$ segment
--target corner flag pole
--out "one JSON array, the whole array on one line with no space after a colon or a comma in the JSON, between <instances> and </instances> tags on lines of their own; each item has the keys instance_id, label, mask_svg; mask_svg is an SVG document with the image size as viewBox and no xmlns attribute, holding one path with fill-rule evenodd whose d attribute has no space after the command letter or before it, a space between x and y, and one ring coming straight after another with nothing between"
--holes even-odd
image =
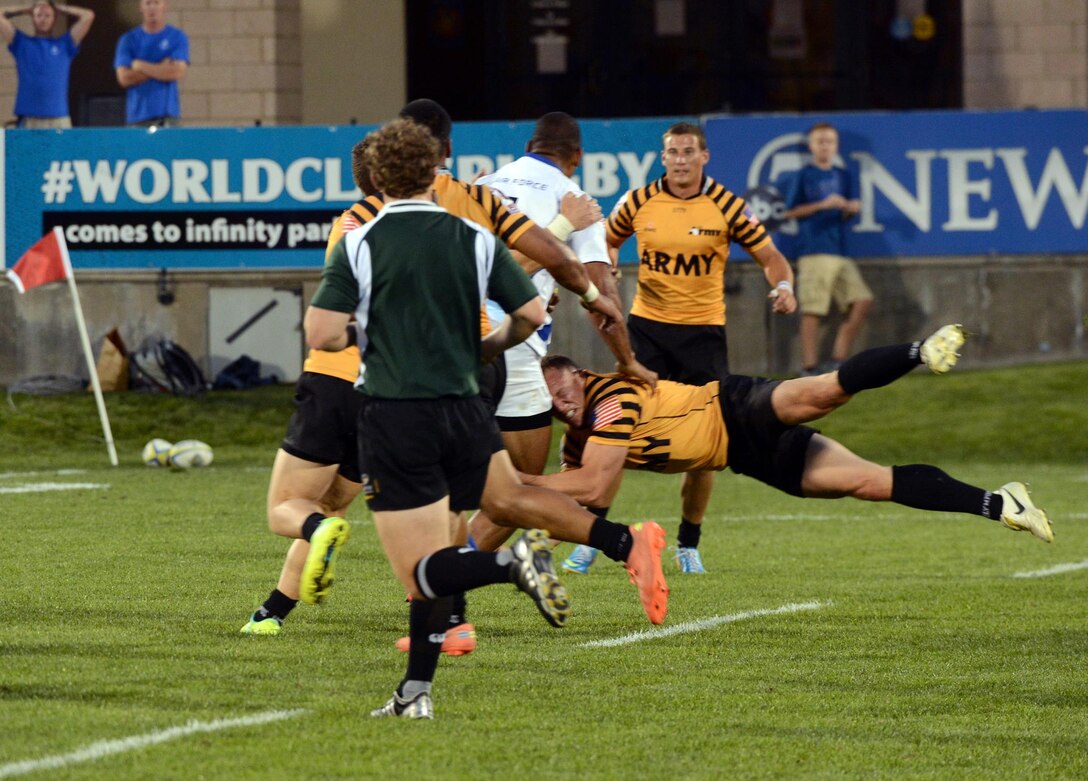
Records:
<instances>
[{"instance_id":1,"label":"corner flag pole","mask_svg":"<svg viewBox=\"0 0 1088 781\"><path fill-rule=\"evenodd\" d=\"M61 253L68 284L72 299L81 342L87 364L111 465L118 466L118 458L100 384L82 309L75 282L70 257L62 229L58 226L53 229Z\"/></svg>"}]
</instances>

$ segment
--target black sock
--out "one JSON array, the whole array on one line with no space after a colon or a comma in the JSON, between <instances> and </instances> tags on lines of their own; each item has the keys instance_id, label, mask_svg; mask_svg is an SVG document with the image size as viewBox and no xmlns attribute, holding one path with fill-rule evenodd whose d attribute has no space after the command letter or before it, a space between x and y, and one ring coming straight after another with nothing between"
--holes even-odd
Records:
<instances>
[{"instance_id":1,"label":"black sock","mask_svg":"<svg viewBox=\"0 0 1088 781\"><path fill-rule=\"evenodd\" d=\"M846 393L852 395L863 390L881 387L887 385L908 373L921 363L920 350L920 342L875 348L863 351L843 362L838 369L838 382Z\"/></svg>"},{"instance_id":2,"label":"black sock","mask_svg":"<svg viewBox=\"0 0 1088 781\"><path fill-rule=\"evenodd\" d=\"M297 600L291 599L275 588L262 605L255 613L256 619L261 620L271 617L273 617L283 621L297 604Z\"/></svg>"},{"instance_id":3,"label":"black sock","mask_svg":"<svg viewBox=\"0 0 1088 781\"><path fill-rule=\"evenodd\" d=\"M1000 518L1003 501L1001 497L983 489L956 480L935 466L919 464L892 467L893 482L892 491L892 501L906 506L925 510L957 512L981 515L995 520Z\"/></svg>"},{"instance_id":4,"label":"black sock","mask_svg":"<svg viewBox=\"0 0 1088 781\"><path fill-rule=\"evenodd\" d=\"M451 615L449 621L449 626L454 627L466 622L466 613L467 603L464 592L452 595Z\"/></svg>"},{"instance_id":5,"label":"black sock","mask_svg":"<svg viewBox=\"0 0 1088 781\"><path fill-rule=\"evenodd\" d=\"M607 557L615 561L626 561L633 543L633 539L629 527L625 525L615 523L599 517L592 525L589 534L589 546L601 550Z\"/></svg>"},{"instance_id":6,"label":"black sock","mask_svg":"<svg viewBox=\"0 0 1088 781\"><path fill-rule=\"evenodd\" d=\"M416 580L422 592L430 599L453 595L491 584L512 582L510 564L513 560L510 551L486 552L451 546L434 552L420 560L415 571Z\"/></svg>"},{"instance_id":7,"label":"black sock","mask_svg":"<svg viewBox=\"0 0 1088 781\"><path fill-rule=\"evenodd\" d=\"M410 606L410 648L408 658L408 667L405 680L429 682L433 680L446 630L452 601L449 596L437 599L429 600L414 599ZM403 682L399 691L403 692Z\"/></svg>"},{"instance_id":8,"label":"black sock","mask_svg":"<svg viewBox=\"0 0 1088 781\"><path fill-rule=\"evenodd\" d=\"M694 524L682 517L680 524L677 539L678 547L697 548L700 541L701 533L701 524Z\"/></svg>"},{"instance_id":9,"label":"black sock","mask_svg":"<svg viewBox=\"0 0 1088 781\"><path fill-rule=\"evenodd\" d=\"M301 538L309 542L313 534L327 516L316 512L309 515L304 521L301 528Z\"/></svg>"}]
</instances>

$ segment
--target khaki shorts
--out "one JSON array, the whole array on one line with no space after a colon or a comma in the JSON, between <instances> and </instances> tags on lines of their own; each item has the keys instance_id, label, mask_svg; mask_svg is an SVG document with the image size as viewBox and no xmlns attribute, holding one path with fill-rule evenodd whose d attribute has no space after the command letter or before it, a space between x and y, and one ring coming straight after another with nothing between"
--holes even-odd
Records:
<instances>
[{"instance_id":1,"label":"khaki shorts","mask_svg":"<svg viewBox=\"0 0 1088 781\"><path fill-rule=\"evenodd\" d=\"M873 293L863 280L855 262L842 256L827 254L815 254L800 257L798 261L798 301L802 313L820 316L828 315L832 300L839 311L845 313L854 302L873 299Z\"/></svg>"},{"instance_id":2,"label":"khaki shorts","mask_svg":"<svg viewBox=\"0 0 1088 781\"><path fill-rule=\"evenodd\" d=\"M29 129L71 129L72 125L70 117L28 117L22 117L19 127Z\"/></svg>"}]
</instances>

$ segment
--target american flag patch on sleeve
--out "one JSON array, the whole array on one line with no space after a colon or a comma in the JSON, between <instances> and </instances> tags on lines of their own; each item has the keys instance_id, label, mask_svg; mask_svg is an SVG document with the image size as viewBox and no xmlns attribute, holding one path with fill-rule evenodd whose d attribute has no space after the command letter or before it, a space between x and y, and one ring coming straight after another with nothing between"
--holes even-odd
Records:
<instances>
[{"instance_id":1,"label":"american flag patch on sleeve","mask_svg":"<svg viewBox=\"0 0 1088 781\"><path fill-rule=\"evenodd\" d=\"M597 404L593 411L593 421L592 430L597 431L605 428L611 425L621 418L623 414L622 406L619 400L616 396L611 396Z\"/></svg>"}]
</instances>

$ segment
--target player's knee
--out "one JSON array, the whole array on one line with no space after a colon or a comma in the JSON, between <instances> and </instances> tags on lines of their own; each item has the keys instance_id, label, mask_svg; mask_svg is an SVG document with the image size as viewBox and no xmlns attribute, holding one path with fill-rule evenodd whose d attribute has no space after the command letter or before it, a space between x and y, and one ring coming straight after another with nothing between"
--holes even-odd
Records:
<instances>
[{"instance_id":1,"label":"player's knee","mask_svg":"<svg viewBox=\"0 0 1088 781\"><path fill-rule=\"evenodd\" d=\"M838 373L834 373L822 376L827 378L827 382L821 382L810 396L810 403L819 410L821 417L831 413L849 401L851 396L844 391L838 380Z\"/></svg>"},{"instance_id":2,"label":"player's knee","mask_svg":"<svg viewBox=\"0 0 1088 781\"><path fill-rule=\"evenodd\" d=\"M513 488L512 489L499 492L486 492L482 498L480 508L491 521L501 526L515 526L513 519L517 511L519 491Z\"/></svg>"},{"instance_id":3,"label":"player's knee","mask_svg":"<svg viewBox=\"0 0 1088 781\"><path fill-rule=\"evenodd\" d=\"M859 474L856 485L851 493L853 497L865 501L879 502L890 500L891 488L890 483L878 469Z\"/></svg>"}]
</instances>

